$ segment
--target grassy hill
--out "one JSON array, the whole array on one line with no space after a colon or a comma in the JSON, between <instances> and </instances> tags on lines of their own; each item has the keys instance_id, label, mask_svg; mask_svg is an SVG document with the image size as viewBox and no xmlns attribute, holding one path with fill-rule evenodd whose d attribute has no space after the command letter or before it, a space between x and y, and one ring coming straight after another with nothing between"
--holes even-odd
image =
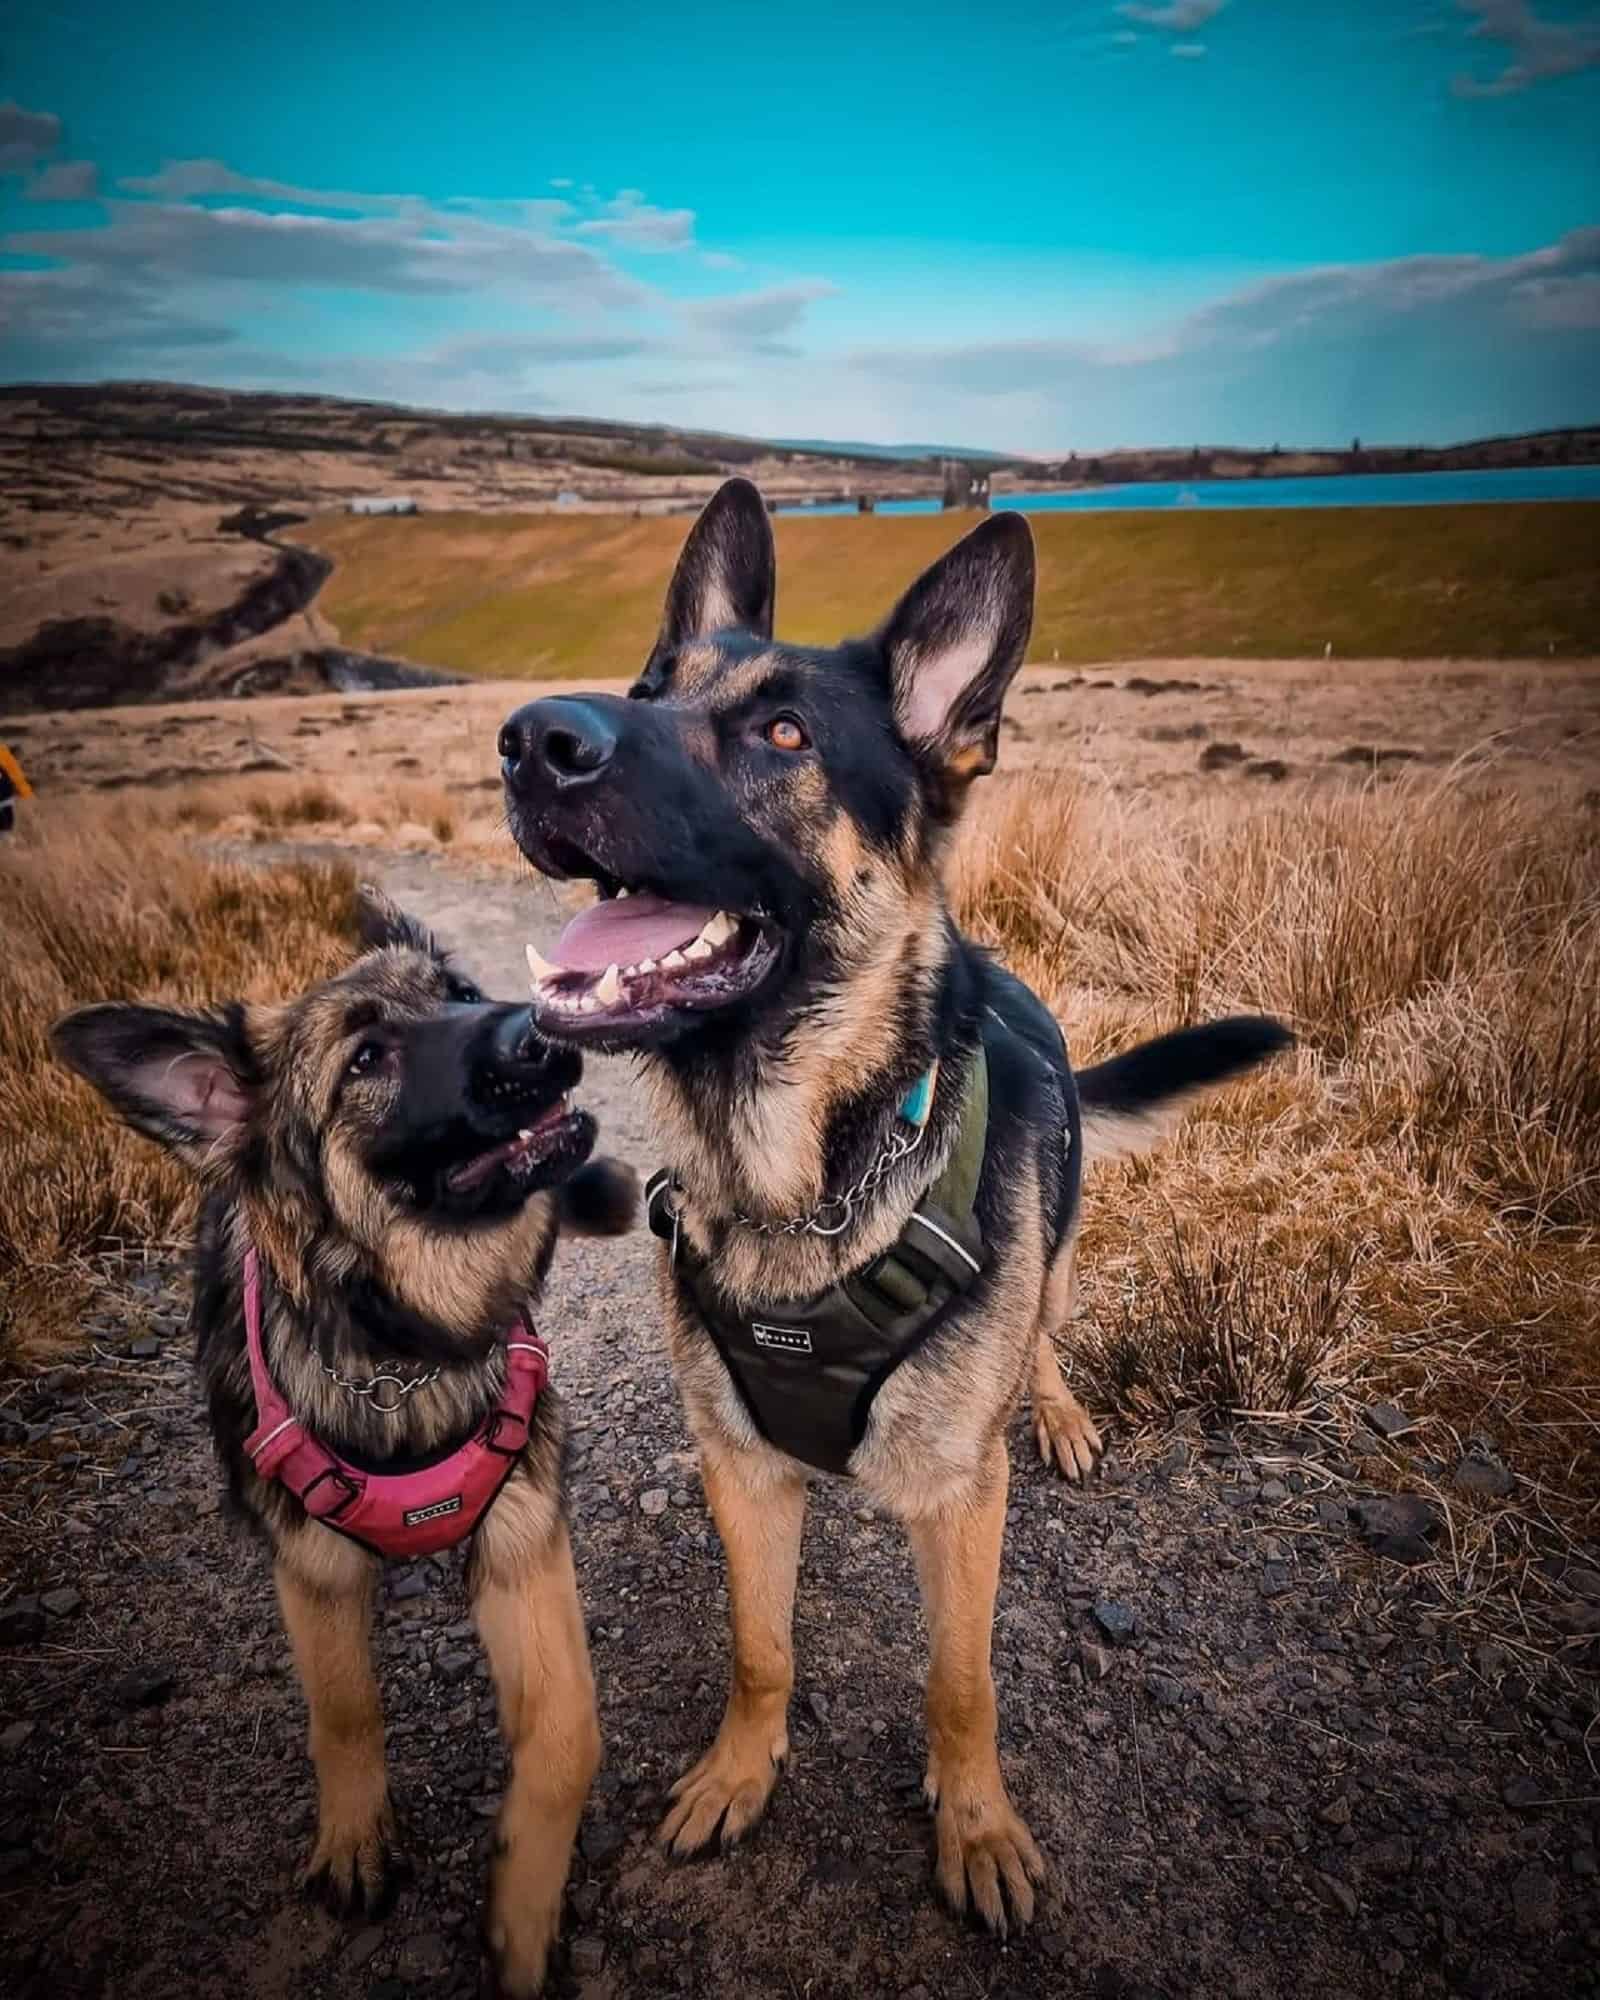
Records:
<instances>
[{"instance_id":1,"label":"grassy hill","mask_svg":"<svg viewBox=\"0 0 1600 2000\"><path fill-rule=\"evenodd\" d=\"M1110 658L1334 655L1346 657L1502 657L1600 653L1600 507L1541 503L1407 508L1033 516L1041 579L1031 658L1081 663ZM688 526L682 518L442 514L403 519L321 518L302 533L337 562L319 603L347 645L495 678L627 673L643 658L656 627L665 583ZM821 643L875 624L917 572L971 524L972 516L780 518L778 632L790 640Z\"/></svg>"}]
</instances>

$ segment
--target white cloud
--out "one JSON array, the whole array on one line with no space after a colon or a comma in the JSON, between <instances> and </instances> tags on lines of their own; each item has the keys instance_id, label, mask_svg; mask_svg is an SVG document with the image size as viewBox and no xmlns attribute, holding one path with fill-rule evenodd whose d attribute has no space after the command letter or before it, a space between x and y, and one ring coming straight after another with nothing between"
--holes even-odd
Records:
<instances>
[{"instance_id":1,"label":"white cloud","mask_svg":"<svg viewBox=\"0 0 1600 2000\"><path fill-rule=\"evenodd\" d=\"M1600 65L1600 15L1564 23L1543 19L1526 0L1457 0L1462 11L1476 18L1469 36L1502 45L1508 58L1499 73L1487 80L1463 73L1455 78L1453 87L1459 96L1492 97L1517 93L1541 82L1558 79Z\"/></svg>"},{"instance_id":2,"label":"white cloud","mask_svg":"<svg viewBox=\"0 0 1600 2000\"><path fill-rule=\"evenodd\" d=\"M783 338L799 328L812 301L834 294L836 288L824 280L801 280L752 292L720 295L685 307L684 317L691 327L723 344L775 356L791 356L796 350Z\"/></svg>"},{"instance_id":3,"label":"white cloud","mask_svg":"<svg viewBox=\"0 0 1600 2000\"><path fill-rule=\"evenodd\" d=\"M99 192L98 170L93 161L60 161L46 166L25 185L23 192L25 200L36 202L61 202L89 200L95 198Z\"/></svg>"},{"instance_id":4,"label":"white cloud","mask_svg":"<svg viewBox=\"0 0 1600 2000\"><path fill-rule=\"evenodd\" d=\"M606 205L602 214L576 223L574 233L580 236L599 236L622 248L653 253L679 251L694 247L694 211L686 209L665 210L646 202L638 190L624 190Z\"/></svg>"},{"instance_id":5,"label":"white cloud","mask_svg":"<svg viewBox=\"0 0 1600 2000\"><path fill-rule=\"evenodd\" d=\"M1141 4L1141 0L1124 0L1115 10L1119 15L1152 27L1183 33L1201 27L1222 12L1228 0L1169 0L1169 4Z\"/></svg>"},{"instance_id":6,"label":"white cloud","mask_svg":"<svg viewBox=\"0 0 1600 2000\"><path fill-rule=\"evenodd\" d=\"M61 143L63 132L62 121L53 114L30 111L11 99L0 104L0 173L13 173L33 166Z\"/></svg>"}]
</instances>

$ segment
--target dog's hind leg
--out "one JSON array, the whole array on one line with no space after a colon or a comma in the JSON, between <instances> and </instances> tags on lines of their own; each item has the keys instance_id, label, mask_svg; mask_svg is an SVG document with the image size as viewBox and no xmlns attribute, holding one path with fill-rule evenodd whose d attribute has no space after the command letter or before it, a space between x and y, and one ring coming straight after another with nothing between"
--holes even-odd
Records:
<instances>
[{"instance_id":1,"label":"dog's hind leg","mask_svg":"<svg viewBox=\"0 0 1600 2000\"><path fill-rule=\"evenodd\" d=\"M1055 1465L1064 1477L1075 1482L1089 1478L1103 1453L1102 1439L1089 1415L1066 1386L1053 1338L1070 1320L1075 1291L1076 1236L1071 1233L1058 1249L1045 1280L1032 1372L1031 1403L1034 1434L1039 1454L1046 1466Z\"/></svg>"},{"instance_id":2,"label":"dog's hind leg","mask_svg":"<svg viewBox=\"0 0 1600 2000\"><path fill-rule=\"evenodd\" d=\"M731 1685L723 1719L712 1746L673 1788L673 1803L656 1836L677 1857L689 1856L720 1840L725 1847L736 1842L761 1818L788 1750L787 1711L793 1684L792 1615L806 1500L806 1480L798 1469L770 1452L738 1454L713 1447L702 1449L702 1472L708 1503L726 1551L731 1605L733 1656Z\"/></svg>"},{"instance_id":3,"label":"dog's hind leg","mask_svg":"<svg viewBox=\"0 0 1600 2000\"><path fill-rule=\"evenodd\" d=\"M540 1533L520 1537L513 1494L498 1499L485 1527L476 1570L474 1612L487 1651L512 1764L491 1871L486 1930L501 1993L526 2000L541 1988L549 1952L555 1941L577 1825L600 1759L600 1740L592 1675L568 1532L563 1521L539 1522Z\"/></svg>"},{"instance_id":4,"label":"dog's hind leg","mask_svg":"<svg viewBox=\"0 0 1600 2000\"><path fill-rule=\"evenodd\" d=\"M1044 1864L1029 1831L1011 1806L1000 1769L996 1738L996 1702L990 1664L991 1637L1008 1487L1008 1465L1003 1439L993 1445L973 1485L933 1513L907 1521L932 1643L927 1692L928 1755L925 1788L937 1824L937 1877L941 1890L957 1912L972 1904L988 1927L1005 1935L1009 1918L1020 1925L1032 1920L1035 1883L1043 1878Z\"/></svg>"},{"instance_id":5,"label":"dog's hind leg","mask_svg":"<svg viewBox=\"0 0 1600 2000\"><path fill-rule=\"evenodd\" d=\"M369 1651L374 1561L356 1545L313 1523L279 1544L274 1574L280 1605L308 1705L310 1751L316 1771L319 1798L318 1837L303 1879L306 1889L338 1914L382 1910L390 1900L400 1872L395 1833L388 1799L382 1714Z\"/></svg>"}]
</instances>

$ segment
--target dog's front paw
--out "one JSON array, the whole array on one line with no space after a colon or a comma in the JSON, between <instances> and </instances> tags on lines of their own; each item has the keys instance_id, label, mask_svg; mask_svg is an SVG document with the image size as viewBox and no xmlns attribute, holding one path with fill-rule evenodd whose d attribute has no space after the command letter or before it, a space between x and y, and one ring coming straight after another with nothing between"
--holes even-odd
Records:
<instances>
[{"instance_id":1,"label":"dog's front paw","mask_svg":"<svg viewBox=\"0 0 1600 2000\"><path fill-rule=\"evenodd\" d=\"M492 1882L485 1932L494 1978L494 1991L505 2000L533 2000L543 1987L549 1957L558 1936L561 1910L561 1883L551 1888L534 1883L519 1883L497 1862Z\"/></svg>"},{"instance_id":2,"label":"dog's front paw","mask_svg":"<svg viewBox=\"0 0 1600 2000\"><path fill-rule=\"evenodd\" d=\"M336 1916L381 1915L389 1908L408 1870L398 1844L393 1816L387 1805L365 1826L325 1822L319 1829L317 1843L301 1878L304 1892Z\"/></svg>"},{"instance_id":3,"label":"dog's front paw","mask_svg":"<svg viewBox=\"0 0 1600 2000\"><path fill-rule=\"evenodd\" d=\"M949 1785L936 1791L937 1777L930 1771L928 1790L936 1815L937 1852L936 1875L941 1892L958 1915L972 1907L989 1930L1005 1937L1011 1925L1021 1928L1031 1922L1034 1912L1034 1887L1045 1878L1045 1863L1026 1825L1014 1811L997 1777L991 1786Z\"/></svg>"},{"instance_id":4,"label":"dog's front paw","mask_svg":"<svg viewBox=\"0 0 1600 2000\"><path fill-rule=\"evenodd\" d=\"M725 1848L736 1844L762 1817L788 1750L786 1734L748 1725L731 1729L726 1722L709 1751L672 1787L672 1804L658 1830L657 1841L680 1860L718 1843Z\"/></svg>"},{"instance_id":5,"label":"dog's front paw","mask_svg":"<svg viewBox=\"0 0 1600 2000\"><path fill-rule=\"evenodd\" d=\"M1089 1479L1104 1454L1104 1443L1090 1416L1068 1391L1055 1394L1034 1396L1032 1413L1038 1453L1046 1467L1054 1465L1066 1479L1077 1483Z\"/></svg>"}]
</instances>

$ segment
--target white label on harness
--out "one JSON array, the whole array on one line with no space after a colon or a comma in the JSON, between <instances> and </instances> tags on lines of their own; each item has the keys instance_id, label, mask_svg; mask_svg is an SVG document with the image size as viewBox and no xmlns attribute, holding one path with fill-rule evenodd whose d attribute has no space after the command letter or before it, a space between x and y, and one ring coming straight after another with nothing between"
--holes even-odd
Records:
<instances>
[{"instance_id":1,"label":"white label on harness","mask_svg":"<svg viewBox=\"0 0 1600 2000\"><path fill-rule=\"evenodd\" d=\"M811 1335L808 1330L754 1323L750 1329L757 1346L786 1352L809 1354L813 1351Z\"/></svg>"},{"instance_id":2,"label":"white label on harness","mask_svg":"<svg viewBox=\"0 0 1600 2000\"><path fill-rule=\"evenodd\" d=\"M462 1505L462 1496L456 1495L446 1500L423 1507L406 1511L403 1516L404 1525L408 1527L417 1525L460 1512Z\"/></svg>"}]
</instances>

